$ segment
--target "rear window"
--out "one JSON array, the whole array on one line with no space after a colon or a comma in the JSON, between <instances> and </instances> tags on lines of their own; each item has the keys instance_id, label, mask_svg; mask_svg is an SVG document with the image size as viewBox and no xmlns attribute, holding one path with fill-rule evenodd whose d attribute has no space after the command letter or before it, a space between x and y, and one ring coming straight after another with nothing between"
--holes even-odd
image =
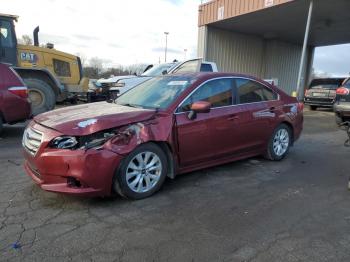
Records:
<instances>
[{"instance_id":1,"label":"rear window","mask_svg":"<svg viewBox=\"0 0 350 262\"><path fill-rule=\"evenodd\" d=\"M314 79L310 84L309 89L328 89L335 90L342 85L342 83L344 80L344 78L332 78L328 79Z\"/></svg>"},{"instance_id":2,"label":"rear window","mask_svg":"<svg viewBox=\"0 0 350 262\"><path fill-rule=\"evenodd\" d=\"M350 88L350 79L348 79L344 84L343 86L347 88Z\"/></svg>"},{"instance_id":3,"label":"rear window","mask_svg":"<svg viewBox=\"0 0 350 262\"><path fill-rule=\"evenodd\" d=\"M203 72L213 72L213 69L211 64L202 63L201 66L200 71Z\"/></svg>"}]
</instances>

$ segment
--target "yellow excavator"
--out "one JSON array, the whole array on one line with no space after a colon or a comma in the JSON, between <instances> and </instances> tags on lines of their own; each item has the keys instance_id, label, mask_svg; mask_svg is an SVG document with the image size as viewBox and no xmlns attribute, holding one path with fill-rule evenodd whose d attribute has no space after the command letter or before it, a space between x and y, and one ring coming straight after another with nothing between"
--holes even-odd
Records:
<instances>
[{"instance_id":1,"label":"yellow excavator","mask_svg":"<svg viewBox=\"0 0 350 262\"><path fill-rule=\"evenodd\" d=\"M80 58L74 55L55 50L53 44L48 43L44 46L39 44L39 40L38 35L39 31L39 27L35 28L33 34L34 45L22 45L17 43L17 39L15 31L15 22L19 21L17 15L0 14L0 62L11 64L12 66L22 78L28 87L29 91L29 98L31 101L34 115L51 110L55 107L56 102L61 102L69 99L73 99L77 94L87 93L89 80L83 76L82 64Z\"/></svg>"}]
</instances>

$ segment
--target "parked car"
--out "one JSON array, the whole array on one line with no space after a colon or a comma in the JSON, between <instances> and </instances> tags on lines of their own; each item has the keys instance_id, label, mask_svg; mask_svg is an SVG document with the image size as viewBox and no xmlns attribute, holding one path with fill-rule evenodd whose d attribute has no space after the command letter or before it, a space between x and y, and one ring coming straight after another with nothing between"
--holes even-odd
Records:
<instances>
[{"instance_id":1,"label":"parked car","mask_svg":"<svg viewBox=\"0 0 350 262\"><path fill-rule=\"evenodd\" d=\"M100 102L59 109L36 116L24 132L23 141L26 173L44 190L75 195L100 196L110 195L114 192L131 199L140 199L150 196L160 189L166 177L174 178L179 174L263 154L269 159L278 161L284 158L293 144L300 136L303 126L303 104L268 83L248 76L219 73L195 73L180 75L168 75L153 78L139 85L121 96L113 103Z\"/></svg>"},{"instance_id":2,"label":"parked car","mask_svg":"<svg viewBox=\"0 0 350 262\"><path fill-rule=\"evenodd\" d=\"M110 92L113 94L121 95L134 87L154 77L163 75L168 74L173 74L201 72L219 72L216 63L212 62L204 61L199 58L195 58L197 59L192 59L181 62L164 63L159 65L155 66L148 70L138 77L130 78L123 78L118 80L113 87L110 88Z\"/></svg>"},{"instance_id":3,"label":"parked car","mask_svg":"<svg viewBox=\"0 0 350 262\"><path fill-rule=\"evenodd\" d=\"M312 80L309 86L305 91L304 104L310 106L310 110L315 110L319 107L329 108L333 108L336 96L336 89L339 88L344 80L344 78L320 78Z\"/></svg>"},{"instance_id":4,"label":"parked car","mask_svg":"<svg viewBox=\"0 0 350 262\"><path fill-rule=\"evenodd\" d=\"M350 77L343 82L343 83L342 87L338 88L336 92L337 95L335 105L334 103L334 108L336 119L337 124L341 124L341 123L349 121L350 123Z\"/></svg>"},{"instance_id":5,"label":"parked car","mask_svg":"<svg viewBox=\"0 0 350 262\"><path fill-rule=\"evenodd\" d=\"M31 106L28 97L28 90L26 86L22 80L18 75L8 64L0 63L0 134L4 124L13 124L27 120L31 115Z\"/></svg>"}]
</instances>

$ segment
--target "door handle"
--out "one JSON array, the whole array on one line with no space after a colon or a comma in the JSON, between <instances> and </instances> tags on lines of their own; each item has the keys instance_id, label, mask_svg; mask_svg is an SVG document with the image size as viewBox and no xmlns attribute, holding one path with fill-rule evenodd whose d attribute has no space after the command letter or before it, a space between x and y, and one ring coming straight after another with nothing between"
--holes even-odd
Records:
<instances>
[{"instance_id":1,"label":"door handle","mask_svg":"<svg viewBox=\"0 0 350 262\"><path fill-rule=\"evenodd\" d=\"M240 118L236 115L232 115L228 117L227 120L232 121L234 121Z\"/></svg>"}]
</instances>

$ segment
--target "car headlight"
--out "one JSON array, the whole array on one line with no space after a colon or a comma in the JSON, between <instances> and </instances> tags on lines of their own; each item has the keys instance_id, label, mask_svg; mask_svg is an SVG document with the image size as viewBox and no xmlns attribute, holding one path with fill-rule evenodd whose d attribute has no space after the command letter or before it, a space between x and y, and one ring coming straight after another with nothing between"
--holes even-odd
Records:
<instances>
[{"instance_id":1,"label":"car headlight","mask_svg":"<svg viewBox=\"0 0 350 262\"><path fill-rule=\"evenodd\" d=\"M78 145L78 142L76 138L71 136L62 136L54 139L51 143L51 147L59 149L76 149Z\"/></svg>"}]
</instances>

